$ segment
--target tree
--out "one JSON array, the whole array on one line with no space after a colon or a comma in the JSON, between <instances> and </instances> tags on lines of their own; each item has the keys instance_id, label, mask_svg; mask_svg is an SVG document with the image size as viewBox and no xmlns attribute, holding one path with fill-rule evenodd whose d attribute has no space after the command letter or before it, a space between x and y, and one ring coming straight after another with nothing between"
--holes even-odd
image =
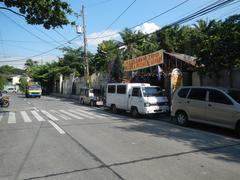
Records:
<instances>
[{"instance_id":1,"label":"tree","mask_svg":"<svg viewBox=\"0 0 240 180\"><path fill-rule=\"evenodd\" d=\"M4 89L5 79L1 74L0 76L0 90L3 90Z\"/></svg>"},{"instance_id":2,"label":"tree","mask_svg":"<svg viewBox=\"0 0 240 180\"><path fill-rule=\"evenodd\" d=\"M12 75L15 74L20 75L24 73L25 71L21 69L17 68L13 68L15 67L8 65L4 65L0 67L0 74L8 75Z\"/></svg>"},{"instance_id":3,"label":"tree","mask_svg":"<svg viewBox=\"0 0 240 180\"><path fill-rule=\"evenodd\" d=\"M68 3L61 0L0 0L0 2L3 2L5 6L0 7L0 9L2 9L7 10L16 14L22 16L26 19L27 23L34 25L42 25L47 29L59 27L62 27L63 25L67 25L69 22L67 18L67 14L70 14L72 11ZM15 11L16 7L18 10L18 12Z\"/></svg>"},{"instance_id":4,"label":"tree","mask_svg":"<svg viewBox=\"0 0 240 180\"><path fill-rule=\"evenodd\" d=\"M20 91L25 92L26 90L27 85L28 83L26 78L25 77L21 77L19 81L19 85L18 83Z\"/></svg>"}]
</instances>

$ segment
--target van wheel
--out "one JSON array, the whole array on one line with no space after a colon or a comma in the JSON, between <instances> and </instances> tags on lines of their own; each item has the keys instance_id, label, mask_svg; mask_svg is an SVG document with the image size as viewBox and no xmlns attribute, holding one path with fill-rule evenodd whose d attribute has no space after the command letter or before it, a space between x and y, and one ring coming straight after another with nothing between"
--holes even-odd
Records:
<instances>
[{"instance_id":1,"label":"van wheel","mask_svg":"<svg viewBox=\"0 0 240 180\"><path fill-rule=\"evenodd\" d=\"M94 101L92 99L90 102L90 106L93 107L94 105Z\"/></svg>"},{"instance_id":2,"label":"van wheel","mask_svg":"<svg viewBox=\"0 0 240 180\"><path fill-rule=\"evenodd\" d=\"M111 105L111 112L113 113L117 113L117 110L115 105L113 105L115 104Z\"/></svg>"},{"instance_id":3,"label":"van wheel","mask_svg":"<svg viewBox=\"0 0 240 180\"><path fill-rule=\"evenodd\" d=\"M188 123L188 118L187 114L183 111L178 111L176 114L176 116L177 124L181 126L186 126Z\"/></svg>"},{"instance_id":4,"label":"van wheel","mask_svg":"<svg viewBox=\"0 0 240 180\"><path fill-rule=\"evenodd\" d=\"M235 132L236 130L236 134L240 139L240 120L239 120L236 126Z\"/></svg>"},{"instance_id":5,"label":"van wheel","mask_svg":"<svg viewBox=\"0 0 240 180\"><path fill-rule=\"evenodd\" d=\"M139 117L139 113L137 108L136 107L132 107L130 112L132 117L136 118Z\"/></svg>"}]
</instances>

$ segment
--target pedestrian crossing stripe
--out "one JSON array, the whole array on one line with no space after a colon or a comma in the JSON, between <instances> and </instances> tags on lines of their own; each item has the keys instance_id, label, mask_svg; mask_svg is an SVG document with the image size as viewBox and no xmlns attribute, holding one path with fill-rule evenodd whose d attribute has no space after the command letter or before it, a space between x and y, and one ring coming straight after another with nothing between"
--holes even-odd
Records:
<instances>
[{"instance_id":1,"label":"pedestrian crossing stripe","mask_svg":"<svg viewBox=\"0 0 240 180\"><path fill-rule=\"evenodd\" d=\"M118 119L121 117L114 117L110 114L90 109L84 109L84 110L77 108L79 109L70 109L62 110L64 109L58 110L40 110L38 111L34 110L28 111L10 112L6 112L0 113L0 122L7 121L8 124L14 124L18 122L30 123L35 121L40 122L46 121L49 120L55 121L62 120L78 120L87 118L88 119L100 118L101 119Z\"/></svg>"},{"instance_id":2,"label":"pedestrian crossing stripe","mask_svg":"<svg viewBox=\"0 0 240 180\"><path fill-rule=\"evenodd\" d=\"M44 121L46 120L42 118L44 117L42 117L35 111L31 111L31 112L36 119L41 122Z\"/></svg>"},{"instance_id":3,"label":"pedestrian crossing stripe","mask_svg":"<svg viewBox=\"0 0 240 180\"><path fill-rule=\"evenodd\" d=\"M57 121L60 120L46 111L45 110L41 110L42 113L44 114L50 119L54 121Z\"/></svg>"},{"instance_id":4,"label":"pedestrian crossing stripe","mask_svg":"<svg viewBox=\"0 0 240 180\"><path fill-rule=\"evenodd\" d=\"M76 119L84 119L81 117L71 113L64 110L58 110L61 112L67 115Z\"/></svg>"},{"instance_id":5,"label":"pedestrian crossing stripe","mask_svg":"<svg viewBox=\"0 0 240 180\"><path fill-rule=\"evenodd\" d=\"M8 121L9 124L16 123L16 119L15 114L14 112L9 112Z\"/></svg>"},{"instance_id":6,"label":"pedestrian crossing stripe","mask_svg":"<svg viewBox=\"0 0 240 180\"><path fill-rule=\"evenodd\" d=\"M31 120L26 112L27 111L22 111L20 112L22 117L25 123L26 122L32 122L32 120Z\"/></svg>"},{"instance_id":7,"label":"pedestrian crossing stripe","mask_svg":"<svg viewBox=\"0 0 240 180\"><path fill-rule=\"evenodd\" d=\"M83 113L72 110L67 110L73 113L77 114L83 117L89 118L90 119L94 119L94 117L86 114L83 114Z\"/></svg>"},{"instance_id":8,"label":"pedestrian crossing stripe","mask_svg":"<svg viewBox=\"0 0 240 180\"><path fill-rule=\"evenodd\" d=\"M59 112L55 110L51 110L50 109L51 113L55 114L60 117L64 119L65 120L71 120L71 118L67 116L62 113Z\"/></svg>"}]
</instances>

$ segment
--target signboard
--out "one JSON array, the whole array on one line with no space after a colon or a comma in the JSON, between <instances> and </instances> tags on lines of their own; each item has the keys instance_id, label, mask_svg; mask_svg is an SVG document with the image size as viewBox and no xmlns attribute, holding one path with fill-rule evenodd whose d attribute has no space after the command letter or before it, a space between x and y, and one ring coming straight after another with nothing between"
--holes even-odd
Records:
<instances>
[{"instance_id":1,"label":"signboard","mask_svg":"<svg viewBox=\"0 0 240 180\"><path fill-rule=\"evenodd\" d=\"M163 51L162 50L149 54L142 56L129 60L124 61L124 70L125 72L132 71L149 67L164 63L163 62Z\"/></svg>"}]
</instances>

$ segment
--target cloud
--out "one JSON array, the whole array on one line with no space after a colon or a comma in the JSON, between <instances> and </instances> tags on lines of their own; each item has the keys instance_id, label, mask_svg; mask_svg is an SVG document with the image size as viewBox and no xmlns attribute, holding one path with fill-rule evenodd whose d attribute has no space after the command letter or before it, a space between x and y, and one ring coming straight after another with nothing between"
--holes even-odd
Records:
<instances>
[{"instance_id":1,"label":"cloud","mask_svg":"<svg viewBox=\"0 0 240 180\"><path fill-rule=\"evenodd\" d=\"M148 34L156 31L160 29L160 27L154 23L144 23L143 25L139 26L138 25L135 29L135 31L139 31L145 34Z\"/></svg>"},{"instance_id":2,"label":"cloud","mask_svg":"<svg viewBox=\"0 0 240 180\"><path fill-rule=\"evenodd\" d=\"M88 38L88 45L96 46L102 42L105 41L109 40L118 39L120 38L120 34L119 36L118 31L109 30L105 32L104 31L100 32L95 32L91 34L89 34L87 38Z\"/></svg>"}]
</instances>

